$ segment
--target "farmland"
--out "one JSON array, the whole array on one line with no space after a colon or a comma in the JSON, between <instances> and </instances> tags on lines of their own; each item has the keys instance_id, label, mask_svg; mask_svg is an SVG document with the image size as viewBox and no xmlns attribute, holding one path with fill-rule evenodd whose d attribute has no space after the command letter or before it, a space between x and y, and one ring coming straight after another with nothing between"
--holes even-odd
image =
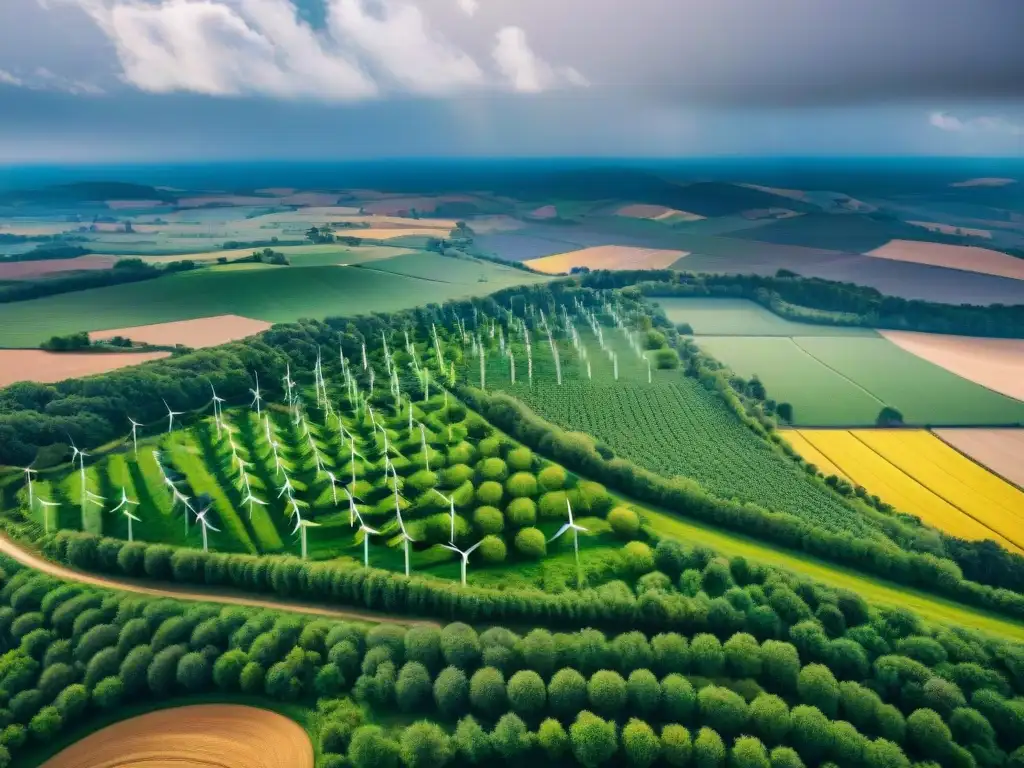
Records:
<instances>
[{"instance_id":1,"label":"farmland","mask_svg":"<svg viewBox=\"0 0 1024 768\"><path fill-rule=\"evenodd\" d=\"M524 262L532 269L549 274L567 273L574 267L586 267L593 270L604 269L620 270L625 269L665 269L687 255L686 252L660 249L650 249L622 246L598 246L549 256Z\"/></svg>"},{"instance_id":2,"label":"farmland","mask_svg":"<svg viewBox=\"0 0 1024 768\"><path fill-rule=\"evenodd\" d=\"M127 337L133 341L153 345L172 346L180 344L193 348L211 347L254 335L271 327L268 323L238 316L222 315L214 317L144 326L116 329L90 334L92 340L103 340L118 336Z\"/></svg>"},{"instance_id":3,"label":"farmland","mask_svg":"<svg viewBox=\"0 0 1024 768\"><path fill-rule=\"evenodd\" d=\"M0 354L0 387L23 381L55 382L109 371L128 366L136 365L169 356L167 352L122 352L100 353L96 352L76 353L63 352L59 353L36 350L1 349Z\"/></svg>"},{"instance_id":4,"label":"farmland","mask_svg":"<svg viewBox=\"0 0 1024 768\"><path fill-rule=\"evenodd\" d=\"M1019 533L1021 520L1024 516L1024 493L965 458L926 431L912 430L800 430L800 437L826 458L847 477L901 511L916 515L929 524L958 537L977 540L992 539L1017 551L1024 551L1024 540Z\"/></svg>"},{"instance_id":5,"label":"farmland","mask_svg":"<svg viewBox=\"0 0 1024 768\"><path fill-rule=\"evenodd\" d=\"M940 429L933 431L937 436L951 446L982 465L1020 487L1024 488L1024 464L1018 458L1024 454L1024 429Z\"/></svg>"},{"instance_id":6,"label":"farmland","mask_svg":"<svg viewBox=\"0 0 1024 768\"><path fill-rule=\"evenodd\" d=\"M119 285L0 305L0 346L33 347L51 336L87 330L103 330L231 314L272 322L287 322L303 317L324 317L393 310L470 295L485 294L510 285L535 282L543 278L512 268L476 262L463 264L429 254L419 254L414 257L398 256L402 261L393 266L388 260L375 261L373 271L356 267L320 266L234 272L196 270L129 285ZM417 266L421 256L431 266L421 269ZM469 269L469 282L460 277ZM418 276L425 273L435 275L429 278Z\"/></svg>"},{"instance_id":7,"label":"farmland","mask_svg":"<svg viewBox=\"0 0 1024 768\"><path fill-rule=\"evenodd\" d=\"M876 332L867 328L818 325L787 320L756 303L743 299L719 298L688 298L656 297L651 300L661 308L672 323L689 323L696 336L775 336L784 337L820 335L830 337L860 336L869 337L877 336Z\"/></svg>"}]
</instances>

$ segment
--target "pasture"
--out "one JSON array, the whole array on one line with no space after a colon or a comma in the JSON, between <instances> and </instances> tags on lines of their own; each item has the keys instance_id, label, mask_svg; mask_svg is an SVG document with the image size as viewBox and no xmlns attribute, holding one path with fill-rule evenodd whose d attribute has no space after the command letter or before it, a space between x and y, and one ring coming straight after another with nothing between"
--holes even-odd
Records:
<instances>
[{"instance_id":1,"label":"pasture","mask_svg":"<svg viewBox=\"0 0 1024 768\"><path fill-rule=\"evenodd\" d=\"M963 456L924 430L801 430L798 435L847 477L901 512L913 514L925 522L953 535L970 540L992 539L1013 551L1024 552L1024 536L1020 536L1020 524L1024 517L1024 493Z\"/></svg>"},{"instance_id":2,"label":"pasture","mask_svg":"<svg viewBox=\"0 0 1024 768\"><path fill-rule=\"evenodd\" d=\"M793 321L783 318L758 304L744 299L720 298L684 298L655 296L648 299L661 307L670 321L674 323L689 323L696 336L777 336L781 337L802 336L877 336L876 332L866 328L818 325Z\"/></svg>"},{"instance_id":3,"label":"pasture","mask_svg":"<svg viewBox=\"0 0 1024 768\"><path fill-rule=\"evenodd\" d=\"M284 254L292 266L325 266L343 263L351 264L367 262L405 254L411 252L406 248L383 246L345 246L338 244L323 244L319 245L284 246L280 245L271 246L274 251ZM259 251L263 248L240 248L207 251L183 256L178 255L166 256L138 256L148 263L158 264L178 261L184 258L199 262L216 262L220 259L225 258L230 261L248 257L255 251Z\"/></svg>"},{"instance_id":4,"label":"pasture","mask_svg":"<svg viewBox=\"0 0 1024 768\"><path fill-rule=\"evenodd\" d=\"M395 310L462 297L487 294L508 286L536 282L545 279L527 272L485 262L457 261L429 254L401 256L395 265L384 259L374 263L374 269L336 266L301 267L233 272L202 270L180 273L134 284L119 285L0 305L0 347L34 347L52 336L84 331L98 331L232 314L272 323L293 321L305 317L319 318ZM420 257L430 267L419 267Z\"/></svg>"}]
</instances>

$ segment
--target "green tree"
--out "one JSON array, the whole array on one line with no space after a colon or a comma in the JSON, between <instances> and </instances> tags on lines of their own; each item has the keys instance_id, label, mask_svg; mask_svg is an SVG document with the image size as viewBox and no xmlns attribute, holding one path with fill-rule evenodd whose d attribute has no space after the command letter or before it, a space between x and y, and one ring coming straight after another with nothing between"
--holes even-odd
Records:
<instances>
[{"instance_id":1,"label":"green tree","mask_svg":"<svg viewBox=\"0 0 1024 768\"><path fill-rule=\"evenodd\" d=\"M239 680L240 689L244 693L255 694L263 691L264 680L264 670L262 666L256 662L250 661L243 668Z\"/></svg>"},{"instance_id":2,"label":"green tree","mask_svg":"<svg viewBox=\"0 0 1024 768\"><path fill-rule=\"evenodd\" d=\"M908 716L906 722L906 733L908 744L924 756L941 761L947 758L952 751L953 744L951 731L936 711L928 709L918 709Z\"/></svg>"},{"instance_id":3,"label":"green tree","mask_svg":"<svg viewBox=\"0 0 1024 768\"><path fill-rule=\"evenodd\" d=\"M797 752L790 747L780 746L773 749L770 754L770 762L771 768L804 768L804 765Z\"/></svg>"},{"instance_id":4,"label":"green tree","mask_svg":"<svg viewBox=\"0 0 1024 768\"><path fill-rule=\"evenodd\" d=\"M34 738L41 743L47 742L53 739L59 732L63 725L63 721L59 712L54 706L48 706L40 710L31 720L29 724L29 730Z\"/></svg>"},{"instance_id":5,"label":"green tree","mask_svg":"<svg viewBox=\"0 0 1024 768\"><path fill-rule=\"evenodd\" d=\"M224 691L234 691L239 689L240 679L241 674L247 662L247 655L237 648L226 652L217 658L213 668L213 680L217 687Z\"/></svg>"},{"instance_id":6,"label":"green tree","mask_svg":"<svg viewBox=\"0 0 1024 768\"><path fill-rule=\"evenodd\" d=\"M549 677L555 670L557 659L557 653L554 638L548 630L542 629L534 629L521 640L518 650L528 668L533 670L545 677Z\"/></svg>"},{"instance_id":7,"label":"green tree","mask_svg":"<svg viewBox=\"0 0 1024 768\"><path fill-rule=\"evenodd\" d=\"M554 718L548 718L541 723L537 735L538 744L544 752L547 759L555 763L561 760L569 749L569 738L562 724Z\"/></svg>"},{"instance_id":8,"label":"green tree","mask_svg":"<svg viewBox=\"0 0 1024 768\"><path fill-rule=\"evenodd\" d=\"M463 760L472 765L481 765L486 763L491 754L490 738L486 732L472 716L466 716L460 720L457 726L453 740L458 753Z\"/></svg>"},{"instance_id":9,"label":"green tree","mask_svg":"<svg viewBox=\"0 0 1024 768\"><path fill-rule=\"evenodd\" d=\"M429 701L432 691L432 684L428 670L421 662L411 661L405 664L399 672L395 687L395 694L396 702L400 710L404 712L412 712L422 708Z\"/></svg>"},{"instance_id":10,"label":"green tree","mask_svg":"<svg viewBox=\"0 0 1024 768\"><path fill-rule=\"evenodd\" d=\"M730 765L736 768L771 768L767 750L760 740L751 736L742 736L737 738L732 749Z\"/></svg>"},{"instance_id":11,"label":"green tree","mask_svg":"<svg viewBox=\"0 0 1024 768\"><path fill-rule=\"evenodd\" d=\"M538 673L532 670L521 670L513 675L509 680L507 686L507 694L508 700L514 712L524 717L531 718L540 714L545 710L547 696L544 681Z\"/></svg>"},{"instance_id":12,"label":"green tree","mask_svg":"<svg viewBox=\"0 0 1024 768\"><path fill-rule=\"evenodd\" d=\"M506 687L505 681L501 672L493 668L485 667L476 671L470 680L470 703L475 710L489 717L496 717L504 711L507 704Z\"/></svg>"},{"instance_id":13,"label":"green tree","mask_svg":"<svg viewBox=\"0 0 1024 768\"><path fill-rule=\"evenodd\" d=\"M618 673L610 670L602 670L595 673L588 682L587 687L588 700L593 710L599 714L613 718L619 715L624 709L628 695L626 682Z\"/></svg>"},{"instance_id":14,"label":"green tree","mask_svg":"<svg viewBox=\"0 0 1024 768\"><path fill-rule=\"evenodd\" d=\"M690 734L687 728L679 724L670 724L663 726L661 732L661 753L665 762L674 768L681 768L689 764L692 753L692 746Z\"/></svg>"},{"instance_id":15,"label":"green tree","mask_svg":"<svg viewBox=\"0 0 1024 768\"><path fill-rule=\"evenodd\" d=\"M637 768L648 768L658 759L661 749L661 741L647 722L634 718L629 720L622 730L622 747L628 764Z\"/></svg>"},{"instance_id":16,"label":"green tree","mask_svg":"<svg viewBox=\"0 0 1024 768\"><path fill-rule=\"evenodd\" d=\"M746 724L748 716L748 706L740 695L724 687L710 685L700 690L698 694L698 704L702 720L718 732L726 736L732 736L741 732Z\"/></svg>"},{"instance_id":17,"label":"green tree","mask_svg":"<svg viewBox=\"0 0 1024 768\"><path fill-rule=\"evenodd\" d=\"M626 540L630 540L635 538L639 532L640 528L640 521L639 517L635 511L628 507L620 506L612 509L609 513L607 519L614 533L619 537Z\"/></svg>"},{"instance_id":18,"label":"green tree","mask_svg":"<svg viewBox=\"0 0 1024 768\"><path fill-rule=\"evenodd\" d=\"M689 680L681 674L669 674L661 682L661 691L662 711L665 719L675 722L689 722L697 705L697 694Z\"/></svg>"},{"instance_id":19,"label":"green tree","mask_svg":"<svg viewBox=\"0 0 1024 768\"><path fill-rule=\"evenodd\" d=\"M552 712L560 717L568 718L573 716L585 707L587 700L587 682L579 672L571 668L564 668L555 673L548 685L548 699Z\"/></svg>"},{"instance_id":20,"label":"green tree","mask_svg":"<svg viewBox=\"0 0 1024 768\"><path fill-rule=\"evenodd\" d=\"M475 630L471 627L462 623L452 623L444 627L441 636L441 648L445 663L466 670L471 669L479 663L481 655L481 648L479 638Z\"/></svg>"},{"instance_id":21,"label":"green tree","mask_svg":"<svg viewBox=\"0 0 1024 768\"><path fill-rule=\"evenodd\" d=\"M645 668L632 671L627 680L627 693L630 707L632 711L643 716L654 716L658 711L661 704L661 685L653 673Z\"/></svg>"},{"instance_id":22,"label":"green tree","mask_svg":"<svg viewBox=\"0 0 1024 768\"><path fill-rule=\"evenodd\" d=\"M692 753L693 757L693 764L695 768L718 768L724 765L726 756L726 749L722 739L716 731L707 727L702 727L693 741Z\"/></svg>"},{"instance_id":23,"label":"green tree","mask_svg":"<svg viewBox=\"0 0 1024 768\"><path fill-rule=\"evenodd\" d=\"M178 684L187 691L192 692L202 691L209 686L211 674L209 662L203 654L196 652L190 652L182 656L178 662L176 676Z\"/></svg>"},{"instance_id":24,"label":"green tree","mask_svg":"<svg viewBox=\"0 0 1024 768\"><path fill-rule=\"evenodd\" d=\"M124 687L123 682L118 676L111 676L99 681L95 687L92 694L92 699L99 708L106 711L110 711L116 709L120 704L124 696Z\"/></svg>"},{"instance_id":25,"label":"green tree","mask_svg":"<svg viewBox=\"0 0 1024 768\"><path fill-rule=\"evenodd\" d=\"M612 759L617 750L616 728L614 722L606 721L585 710L578 714L569 731L571 749L577 761L586 768L596 768Z\"/></svg>"},{"instance_id":26,"label":"green tree","mask_svg":"<svg viewBox=\"0 0 1024 768\"><path fill-rule=\"evenodd\" d=\"M449 666L440 672L433 683L433 694L435 702L438 708L445 716L452 717L465 713L468 707L469 699L469 683L464 672L457 667Z\"/></svg>"},{"instance_id":27,"label":"green tree","mask_svg":"<svg viewBox=\"0 0 1024 768\"><path fill-rule=\"evenodd\" d=\"M691 640L690 649L691 667L695 673L708 677L719 677L724 670L725 656L721 643L716 636L709 634L698 634Z\"/></svg>"},{"instance_id":28,"label":"green tree","mask_svg":"<svg viewBox=\"0 0 1024 768\"><path fill-rule=\"evenodd\" d=\"M453 758L454 750L449 737L439 725L428 721L419 721L404 729L401 735L399 752L403 766L407 768L442 768Z\"/></svg>"},{"instance_id":29,"label":"green tree","mask_svg":"<svg viewBox=\"0 0 1024 768\"><path fill-rule=\"evenodd\" d=\"M790 715L789 708L783 699L775 695L769 694L760 694L749 704L749 724L751 731L768 745L777 745L783 743L790 729Z\"/></svg>"},{"instance_id":30,"label":"green tree","mask_svg":"<svg viewBox=\"0 0 1024 768\"><path fill-rule=\"evenodd\" d=\"M819 709L828 717L833 718L837 715L840 692L839 685L831 671L825 666L821 664L809 664L799 672L797 686L799 695L802 701Z\"/></svg>"},{"instance_id":31,"label":"green tree","mask_svg":"<svg viewBox=\"0 0 1024 768\"><path fill-rule=\"evenodd\" d=\"M63 722L74 722L83 714L89 704L89 693L83 684L73 684L64 689L56 698L53 703L61 717Z\"/></svg>"},{"instance_id":32,"label":"green tree","mask_svg":"<svg viewBox=\"0 0 1024 768\"><path fill-rule=\"evenodd\" d=\"M663 676L673 673L685 672L689 668L690 656L689 643L685 637L673 632L659 634L652 638L651 645L654 656L654 671Z\"/></svg>"},{"instance_id":33,"label":"green tree","mask_svg":"<svg viewBox=\"0 0 1024 768\"><path fill-rule=\"evenodd\" d=\"M531 736L525 724L519 716L513 713L506 713L497 722L490 737L493 750L507 761L514 763L528 751L532 744Z\"/></svg>"},{"instance_id":34,"label":"green tree","mask_svg":"<svg viewBox=\"0 0 1024 768\"><path fill-rule=\"evenodd\" d=\"M400 754L399 745L389 738L381 727L374 725L363 725L354 732L349 745L347 756L353 768L397 768Z\"/></svg>"}]
</instances>

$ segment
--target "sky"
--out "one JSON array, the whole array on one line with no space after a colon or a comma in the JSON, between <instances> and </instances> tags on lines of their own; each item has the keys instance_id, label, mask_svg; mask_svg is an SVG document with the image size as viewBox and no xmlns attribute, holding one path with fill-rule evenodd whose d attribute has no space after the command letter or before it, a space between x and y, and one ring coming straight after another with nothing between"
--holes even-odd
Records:
<instances>
[{"instance_id":1,"label":"sky","mask_svg":"<svg viewBox=\"0 0 1024 768\"><path fill-rule=\"evenodd\" d=\"M1020 157L1024 154L1024 0L0 0L0 164L90 162L479 156L696 157L700 156L921 155Z\"/></svg>"}]
</instances>

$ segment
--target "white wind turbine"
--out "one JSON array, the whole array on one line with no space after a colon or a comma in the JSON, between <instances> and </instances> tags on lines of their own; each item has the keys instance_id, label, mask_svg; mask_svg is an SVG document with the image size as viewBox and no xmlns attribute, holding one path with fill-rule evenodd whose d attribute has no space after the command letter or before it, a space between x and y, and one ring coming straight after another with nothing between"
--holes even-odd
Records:
<instances>
[{"instance_id":1,"label":"white wind turbine","mask_svg":"<svg viewBox=\"0 0 1024 768\"><path fill-rule=\"evenodd\" d=\"M434 488L431 489L442 499L449 504L450 520L450 543L455 544L455 538L456 516L454 495L450 496L447 496Z\"/></svg>"},{"instance_id":2,"label":"white wind turbine","mask_svg":"<svg viewBox=\"0 0 1024 768\"><path fill-rule=\"evenodd\" d=\"M184 415L184 412L177 412L172 410L165 399L163 401L168 414L168 429L167 431L169 435L173 430L174 416Z\"/></svg>"},{"instance_id":3,"label":"white wind turbine","mask_svg":"<svg viewBox=\"0 0 1024 768\"><path fill-rule=\"evenodd\" d=\"M130 418L128 419L131 424L131 436L133 444L133 453L137 458L137 430L142 424Z\"/></svg>"},{"instance_id":4,"label":"white wind turbine","mask_svg":"<svg viewBox=\"0 0 1024 768\"><path fill-rule=\"evenodd\" d=\"M185 533L187 537L189 527L189 511L195 515L197 514L190 502L190 498L182 493L167 479L167 483L172 487L173 501L175 503L180 502L184 508L183 512L185 527Z\"/></svg>"},{"instance_id":5,"label":"white wind turbine","mask_svg":"<svg viewBox=\"0 0 1024 768\"><path fill-rule=\"evenodd\" d=\"M421 435L421 442L423 453L425 468L428 472L430 470L428 448L425 433L425 425L421 422L419 426Z\"/></svg>"},{"instance_id":6,"label":"white wind turbine","mask_svg":"<svg viewBox=\"0 0 1024 768\"><path fill-rule=\"evenodd\" d=\"M127 496L126 489L122 487L121 501L109 511L116 512L120 511L127 520L128 530L128 541L133 542L133 530L132 523L142 521L130 511L130 506L137 506L139 502L129 499Z\"/></svg>"},{"instance_id":7,"label":"white wind turbine","mask_svg":"<svg viewBox=\"0 0 1024 768\"><path fill-rule=\"evenodd\" d=\"M37 499L38 503L42 506L43 519L44 525L44 532L48 534L50 529L49 520L49 514L48 510L53 508L60 507L60 503L45 500L40 498L41 499Z\"/></svg>"},{"instance_id":8,"label":"white wind turbine","mask_svg":"<svg viewBox=\"0 0 1024 768\"><path fill-rule=\"evenodd\" d=\"M578 539L579 532L588 532L587 528L575 523L571 507L571 503L566 498L568 517L568 522L561 527L549 541L550 544L568 531L572 529L573 537L574 553L578 579L577 583L579 586L580 580L580 569Z\"/></svg>"},{"instance_id":9,"label":"white wind turbine","mask_svg":"<svg viewBox=\"0 0 1024 768\"><path fill-rule=\"evenodd\" d=\"M364 563L364 567L368 567L368 557L369 535L378 535L380 532L367 525L359 513L357 509L355 509L355 514L360 524L358 530L363 533Z\"/></svg>"},{"instance_id":10,"label":"white wind turbine","mask_svg":"<svg viewBox=\"0 0 1024 768\"><path fill-rule=\"evenodd\" d=\"M359 517L358 511L355 504L356 498L348 489L343 487L343 489L347 496L349 501L350 523L350 527L354 525L355 520Z\"/></svg>"},{"instance_id":11,"label":"white wind turbine","mask_svg":"<svg viewBox=\"0 0 1024 768\"><path fill-rule=\"evenodd\" d=\"M221 432L221 421L222 413L221 404L226 401L217 395L215 388L212 382L211 383L212 400L215 422L219 439Z\"/></svg>"},{"instance_id":12,"label":"white wind turbine","mask_svg":"<svg viewBox=\"0 0 1024 768\"><path fill-rule=\"evenodd\" d=\"M34 498L33 491L33 480L32 478L33 474L37 474L37 470L34 470L31 466L23 469L26 478L28 494L29 509L32 510Z\"/></svg>"},{"instance_id":13,"label":"white wind turbine","mask_svg":"<svg viewBox=\"0 0 1024 768\"><path fill-rule=\"evenodd\" d=\"M255 383L255 389L250 389L249 392L253 395L253 399L250 407L255 406L258 418L261 416L261 408L262 398L259 385L258 372L254 371Z\"/></svg>"},{"instance_id":14,"label":"white wind turbine","mask_svg":"<svg viewBox=\"0 0 1024 768\"><path fill-rule=\"evenodd\" d=\"M469 556L483 543L482 539L466 550L462 550L453 544L442 544L443 547L452 551L460 555L461 559L461 583L464 588L467 584L467 569Z\"/></svg>"},{"instance_id":15,"label":"white wind turbine","mask_svg":"<svg viewBox=\"0 0 1024 768\"><path fill-rule=\"evenodd\" d=\"M248 504L249 518L251 521L253 512L253 505L266 506L266 502L254 496L247 485L247 492L246 496L242 501L243 504Z\"/></svg>"},{"instance_id":16,"label":"white wind turbine","mask_svg":"<svg viewBox=\"0 0 1024 768\"><path fill-rule=\"evenodd\" d=\"M305 520L298 516L296 527L293 533L297 531L299 533L301 545L301 557L303 560L307 559L307 531L309 528L320 527L320 524L310 520Z\"/></svg>"},{"instance_id":17,"label":"white wind turbine","mask_svg":"<svg viewBox=\"0 0 1024 768\"><path fill-rule=\"evenodd\" d=\"M197 521L201 524L202 531L203 549L204 553L208 551L208 531L220 532L220 530L214 526L206 519L206 515L210 512L211 507L207 506L204 510L196 514Z\"/></svg>"},{"instance_id":18,"label":"white wind turbine","mask_svg":"<svg viewBox=\"0 0 1024 768\"><path fill-rule=\"evenodd\" d=\"M405 575L410 576L410 543L416 540L410 535L405 527L398 504L397 484L396 486L396 516L400 527L401 535L403 540Z\"/></svg>"},{"instance_id":19,"label":"white wind turbine","mask_svg":"<svg viewBox=\"0 0 1024 768\"><path fill-rule=\"evenodd\" d=\"M333 503L336 507L338 503L337 492L337 479L335 475L330 470L326 470L325 475L326 473L331 486Z\"/></svg>"}]
</instances>

